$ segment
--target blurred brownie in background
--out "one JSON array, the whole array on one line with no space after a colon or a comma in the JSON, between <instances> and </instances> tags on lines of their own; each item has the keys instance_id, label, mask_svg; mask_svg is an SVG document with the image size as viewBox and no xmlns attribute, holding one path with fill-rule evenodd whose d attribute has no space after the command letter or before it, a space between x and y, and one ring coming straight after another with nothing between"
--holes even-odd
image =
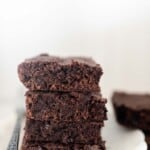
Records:
<instances>
[{"instance_id":1,"label":"blurred brownie in background","mask_svg":"<svg viewBox=\"0 0 150 150\"><path fill-rule=\"evenodd\" d=\"M119 123L127 127L131 128L140 129L144 131L146 141L148 145L148 150L150 150L150 94L129 94L122 92L115 92L112 97L112 101L117 119Z\"/></svg>"},{"instance_id":2,"label":"blurred brownie in background","mask_svg":"<svg viewBox=\"0 0 150 150\"><path fill-rule=\"evenodd\" d=\"M120 123L129 127L134 128L138 128L144 130L150 130L150 95L146 94L129 94L121 92L115 92L113 95L112 99L113 105L115 109L116 117L119 123Z\"/></svg>"}]
</instances>

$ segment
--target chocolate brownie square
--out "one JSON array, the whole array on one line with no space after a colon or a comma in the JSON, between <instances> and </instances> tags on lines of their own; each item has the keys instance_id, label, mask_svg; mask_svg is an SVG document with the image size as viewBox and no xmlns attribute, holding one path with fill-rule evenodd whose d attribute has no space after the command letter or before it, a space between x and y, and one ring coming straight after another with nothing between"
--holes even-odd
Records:
<instances>
[{"instance_id":1,"label":"chocolate brownie square","mask_svg":"<svg viewBox=\"0 0 150 150\"><path fill-rule=\"evenodd\" d=\"M31 90L52 91L100 91L98 84L101 76L103 72L102 73L102 69L99 64L97 64L94 60L90 58L76 57L70 57L62 58L58 57L50 56L47 54L42 54L38 56L30 59L26 60L18 66L18 71L19 77L21 81L27 88Z\"/></svg>"},{"instance_id":2,"label":"chocolate brownie square","mask_svg":"<svg viewBox=\"0 0 150 150\"><path fill-rule=\"evenodd\" d=\"M112 100L114 107L117 119L119 122L120 123L128 127L134 128L138 128L143 130L147 130L150 131L150 95L148 94L129 94L121 92L115 92L113 95Z\"/></svg>"},{"instance_id":3,"label":"chocolate brownie square","mask_svg":"<svg viewBox=\"0 0 150 150\"><path fill-rule=\"evenodd\" d=\"M63 92L39 92L28 91L26 94L26 113L28 118L36 120L46 121L50 120L57 121L76 122L86 120L96 122L102 122L107 119L106 114L106 109L105 107L106 99L103 99L101 95L99 93L83 92L85 93L77 92L67 92L69 93Z\"/></svg>"},{"instance_id":4,"label":"chocolate brownie square","mask_svg":"<svg viewBox=\"0 0 150 150\"><path fill-rule=\"evenodd\" d=\"M88 122L73 122L69 123L65 122L61 122L45 121L46 122L29 119L26 120L25 133L25 139L28 141L42 141L56 143L62 143L66 144L71 143L90 144L98 144L100 139L100 129L103 125L102 123Z\"/></svg>"},{"instance_id":5,"label":"chocolate brownie square","mask_svg":"<svg viewBox=\"0 0 150 150\"><path fill-rule=\"evenodd\" d=\"M105 142L101 141L100 140L99 144L95 145L85 144L66 144L68 145L64 144L57 143L41 142L35 142L33 141L29 142L25 140L25 137L22 144L22 150L105 150Z\"/></svg>"}]
</instances>

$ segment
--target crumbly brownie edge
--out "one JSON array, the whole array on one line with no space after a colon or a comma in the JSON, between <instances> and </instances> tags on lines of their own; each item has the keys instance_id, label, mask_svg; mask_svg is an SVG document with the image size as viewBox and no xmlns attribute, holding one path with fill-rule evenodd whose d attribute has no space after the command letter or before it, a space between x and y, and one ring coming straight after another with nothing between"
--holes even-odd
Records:
<instances>
[{"instance_id":1,"label":"crumbly brownie edge","mask_svg":"<svg viewBox=\"0 0 150 150\"><path fill-rule=\"evenodd\" d=\"M26 125L25 129L26 133L25 136L28 141L47 141L57 143L62 143L66 144L71 143L94 144L98 144L98 143L100 139L100 132L101 128L103 125L103 123L85 122L75 123L71 123L61 122L57 123L49 121L44 122L40 121L36 121L31 119L27 119L26 121Z\"/></svg>"},{"instance_id":2,"label":"crumbly brownie edge","mask_svg":"<svg viewBox=\"0 0 150 150\"><path fill-rule=\"evenodd\" d=\"M100 89L98 85L100 78L103 73L102 70L99 65L93 66L89 66L84 64L80 64L76 62L74 62L70 65L61 65L57 63L39 62L41 61L37 62L33 62L29 63L24 62L18 66L18 72L20 81L29 89L32 90L37 90L50 91L48 90L55 91L100 91Z\"/></svg>"},{"instance_id":3,"label":"crumbly brownie edge","mask_svg":"<svg viewBox=\"0 0 150 150\"><path fill-rule=\"evenodd\" d=\"M56 121L77 122L85 120L86 121L101 122L107 119L106 113L107 111L105 106L106 102L106 99L102 98L102 96L98 93L93 93L85 92L87 93L71 92L67 93L53 92L43 93L45 92L36 92L28 91L26 94L26 101L27 117L31 119L39 120L44 121L52 120Z\"/></svg>"},{"instance_id":4,"label":"crumbly brownie edge","mask_svg":"<svg viewBox=\"0 0 150 150\"><path fill-rule=\"evenodd\" d=\"M58 143L51 143L37 142L39 143L35 142L31 141L32 142L27 142L24 138L22 145L22 150L37 150L41 149L52 150L80 150L78 149L83 150L105 150L105 142L101 141L100 143L96 145L84 144L72 144L66 145Z\"/></svg>"}]
</instances>

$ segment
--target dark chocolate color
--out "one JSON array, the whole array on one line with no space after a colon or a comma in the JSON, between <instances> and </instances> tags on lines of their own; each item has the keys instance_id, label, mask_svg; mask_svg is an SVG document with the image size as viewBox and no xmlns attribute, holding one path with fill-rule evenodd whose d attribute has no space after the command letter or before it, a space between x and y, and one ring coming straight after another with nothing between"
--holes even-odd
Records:
<instances>
[{"instance_id":1,"label":"dark chocolate color","mask_svg":"<svg viewBox=\"0 0 150 150\"><path fill-rule=\"evenodd\" d=\"M105 150L105 144L102 140L99 144L96 145L84 144L70 144L68 145L55 143L39 142L27 142L24 138L22 145L22 150Z\"/></svg>"},{"instance_id":2,"label":"dark chocolate color","mask_svg":"<svg viewBox=\"0 0 150 150\"><path fill-rule=\"evenodd\" d=\"M146 94L145 95L139 94L129 94L118 92L114 93L112 100L114 106L117 119L119 122L120 123L128 127L135 128L137 128L145 130L150 130L150 95Z\"/></svg>"},{"instance_id":3,"label":"dark chocolate color","mask_svg":"<svg viewBox=\"0 0 150 150\"><path fill-rule=\"evenodd\" d=\"M102 122L107 119L106 114L106 109L105 107L106 99L102 99L101 95L99 93L95 93L87 92L86 93L72 92L65 93L59 92L36 92L28 91L26 94L27 97L26 100L27 117L31 119L44 121L49 120L59 121L76 122L85 120L98 122Z\"/></svg>"},{"instance_id":4,"label":"dark chocolate color","mask_svg":"<svg viewBox=\"0 0 150 150\"><path fill-rule=\"evenodd\" d=\"M45 55L40 55L36 57L29 59L26 60L18 66L18 71L19 77L21 81L27 88L31 90L52 91L100 91L98 84L100 79L100 77L102 74L102 70L100 66L101 65L96 64L91 58L73 57L62 58L50 56L47 54L43 54Z\"/></svg>"},{"instance_id":5,"label":"dark chocolate color","mask_svg":"<svg viewBox=\"0 0 150 150\"><path fill-rule=\"evenodd\" d=\"M100 129L103 125L102 123L86 122L74 123L60 122L44 121L46 122L40 121L36 121L31 119L27 119L26 121L26 125L25 130L26 131L25 135L25 139L28 141L45 141L57 143L62 143L66 144L71 143L93 144L98 144L98 143L100 139Z\"/></svg>"}]
</instances>

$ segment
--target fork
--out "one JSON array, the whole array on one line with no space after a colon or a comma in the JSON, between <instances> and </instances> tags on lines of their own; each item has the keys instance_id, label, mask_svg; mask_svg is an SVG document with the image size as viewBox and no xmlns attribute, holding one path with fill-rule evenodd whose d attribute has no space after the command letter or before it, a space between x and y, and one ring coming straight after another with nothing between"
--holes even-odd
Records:
<instances>
[{"instance_id":1,"label":"fork","mask_svg":"<svg viewBox=\"0 0 150 150\"><path fill-rule=\"evenodd\" d=\"M24 109L19 108L16 110L17 118L16 123L13 131L12 136L9 142L9 144L7 150L18 150L19 139L20 135L21 123L23 119L24 113Z\"/></svg>"}]
</instances>

